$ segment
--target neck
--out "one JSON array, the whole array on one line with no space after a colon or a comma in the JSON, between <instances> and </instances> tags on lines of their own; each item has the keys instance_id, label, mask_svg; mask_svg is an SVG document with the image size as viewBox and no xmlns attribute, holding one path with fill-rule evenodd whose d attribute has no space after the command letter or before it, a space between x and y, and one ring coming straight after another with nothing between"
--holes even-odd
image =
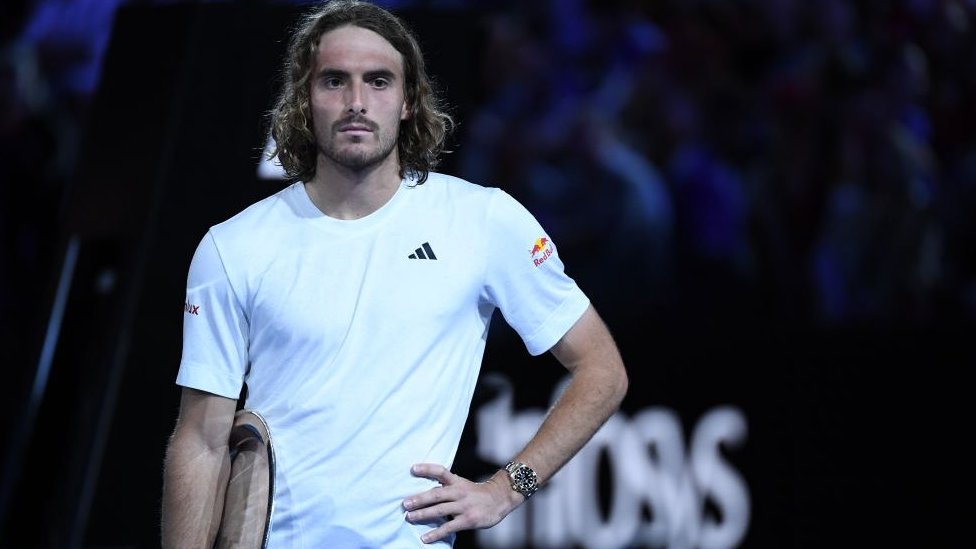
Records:
<instances>
[{"instance_id":1,"label":"neck","mask_svg":"<svg viewBox=\"0 0 976 549\"><path fill-rule=\"evenodd\" d=\"M338 219L349 220L362 218L374 212L384 205L393 197L400 185L399 166L398 157L392 153L387 159L376 165L367 167L361 170L352 170L336 164L320 155L318 161L315 177L305 185L309 196L314 204L326 215Z\"/></svg>"}]
</instances>

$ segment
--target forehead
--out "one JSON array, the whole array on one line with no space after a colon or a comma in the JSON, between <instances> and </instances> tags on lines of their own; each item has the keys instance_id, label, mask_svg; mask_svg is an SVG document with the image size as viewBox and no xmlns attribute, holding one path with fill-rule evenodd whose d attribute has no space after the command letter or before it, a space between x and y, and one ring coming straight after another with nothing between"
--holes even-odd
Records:
<instances>
[{"instance_id":1,"label":"forehead","mask_svg":"<svg viewBox=\"0 0 976 549\"><path fill-rule=\"evenodd\" d=\"M316 72L325 69L339 69L351 72L386 69L398 74L402 73L402 56L387 40L374 31L356 26L348 25L334 29L323 34L319 40L315 55Z\"/></svg>"}]
</instances>

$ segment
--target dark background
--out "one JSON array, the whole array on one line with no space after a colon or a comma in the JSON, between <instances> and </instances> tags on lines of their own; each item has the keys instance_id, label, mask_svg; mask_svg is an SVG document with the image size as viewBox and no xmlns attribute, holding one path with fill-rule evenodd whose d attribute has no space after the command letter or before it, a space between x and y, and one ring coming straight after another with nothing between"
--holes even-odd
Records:
<instances>
[{"instance_id":1,"label":"dark background","mask_svg":"<svg viewBox=\"0 0 976 549\"><path fill-rule=\"evenodd\" d=\"M569 272L589 294L615 334L631 375L631 390L620 413L628 418L657 405L676 411L688 436L701 416L717 406L734 405L748 418L747 442L723 453L749 484L752 516L742 547L950 546L961 542L967 476L964 425L976 303L974 202L976 198L976 55L973 4L960 1L829 2L726 1L708 2L391 2L417 32L460 127L441 171L507 190L534 212L556 242ZM298 8L289 4L257 3L5 2L0 13L3 47L0 141L0 297L4 366L0 547L156 547L163 450L178 407L181 307L188 261L205 229L284 185L255 175L285 36ZM519 409L542 408L562 373L551 358L529 359L521 343L499 317L492 328L484 370L513 380ZM478 433L468 428L454 470L475 477L492 468L474 452ZM476 394L473 412L492 395L485 386ZM475 545L470 534L459 537L458 547Z\"/></svg>"}]
</instances>

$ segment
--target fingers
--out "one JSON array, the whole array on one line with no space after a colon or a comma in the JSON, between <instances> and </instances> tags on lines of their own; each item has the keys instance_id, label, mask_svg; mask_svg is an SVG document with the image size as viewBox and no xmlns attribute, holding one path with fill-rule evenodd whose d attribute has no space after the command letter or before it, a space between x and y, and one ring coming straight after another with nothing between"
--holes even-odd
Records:
<instances>
[{"instance_id":1,"label":"fingers","mask_svg":"<svg viewBox=\"0 0 976 549\"><path fill-rule=\"evenodd\" d=\"M407 498L403 502L403 506L407 510L406 519L413 523L421 523L439 518L448 517L448 521L433 530L424 534L420 539L425 543L432 543L445 538L464 528L461 521L453 516L461 513L462 506L455 500L460 496L452 486L459 483L462 479L440 464L421 463L411 466L411 472L414 476L431 479L438 482L443 486L434 488Z\"/></svg>"},{"instance_id":2,"label":"fingers","mask_svg":"<svg viewBox=\"0 0 976 549\"><path fill-rule=\"evenodd\" d=\"M411 473L415 476L438 481L442 486L408 497L403 502L403 507L409 511L431 506L437 503L448 501L455 499L446 489L462 479L453 474L446 468L437 464L422 463L411 466Z\"/></svg>"},{"instance_id":3,"label":"fingers","mask_svg":"<svg viewBox=\"0 0 976 549\"><path fill-rule=\"evenodd\" d=\"M462 507L456 500L458 494L452 493L456 490L441 486L410 497L404 500L403 505L407 511L406 518L410 523L422 523L446 517L448 521L421 536L421 540L425 543L432 543L445 538L457 531L463 529L461 523L453 516L461 512ZM449 480L447 475L452 475L439 466L431 466L429 470L423 466L415 466L413 470L417 476L438 480L443 484Z\"/></svg>"},{"instance_id":4,"label":"fingers","mask_svg":"<svg viewBox=\"0 0 976 549\"><path fill-rule=\"evenodd\" d=\"M455 499L444 487L438 487L407 498L403 501L403 507L408 511L412 511L433 506L439 503L451 501Z\"/></svg>"},{"instance_id":5,"label":"fingers","mask_svg":"<svg viewBox=\"0 0 976 549\"><path fill-rule=\"evenodd\" d=\"M454 483L458 477L452 473L442 465L427 463L414 464L411 468L411 472L414 476L436 480L445 486Z\"/></svg>"},{"instance_id":6,"label":"fingers","mask_svg":"<svg viewBox=\"0 0 976 549\"><path fill-rule=\"evenodd\" d=\"M466 509L464 505L457 505L453 503L447 503L427 509L417 511L418 515L430 511L432 516L444 516L450 518L438 527L422 535L421 540L425 543L431 543L445 538L460 531L489 527L497 523L500 519L491 520L484 512L474 509ZM408 513L408 520L419 523L424 521L419 519L415 521L409 518L415 513Z\"/></svg>"},{"instance_id":7,"label":"fingers","mask_svg":"<svg viewBox=\"0 0 976 549\"><path fill-rule=\"evenodd\" d=\"M409 522L418 523L425 522L443 517L448 517L453 515L459 511L459 506L454 502L446 502L435 505L424 507L415 510L407 511L406 518Z\"/></svg>"},{"instance_id":8,"label":"fingers","mask_svg":"<svg viewBox=\"0 0 976 549\"><path fill-rule=\"evenodd\" d=\"M421 536L421 541L426 544L432 543L445 538L454 533L465 528L454 525L458 522L456 520L452 520L431 531L426 533Z\"/></svg>"},{"instance_id":9,"label":"fingers","mask_svg":"<svg viewBox=\"0 0 976 549\"><path fill-rule=\"evenodd\" d=\"M421 537L422 542L426 544L432 543L445 538L459 531L478 527L462 512L463 506L452 501L406 513L406 518L410 523L420 524L440 518L446 518L446 521L431 531L424 533Z\"/></svg>"},{"instance_id":10,"label":"fingers","mask_svg":"<svg viewBox=\"0 0 976 549\"><path fill-rule=\"evenodd\" d=\"M498 523L514 507L505 497L499 497L493 483L475 483L454 474L440 464L415 464L410 470L415 476L436 480L442 485L404 499L403 506L406 511L406 521L417 524L439 519L446 518L445 522L422 536L423 543L431 543L445 538L458 531L479 528L486 528Z\"/></svg>"}]
</instances>

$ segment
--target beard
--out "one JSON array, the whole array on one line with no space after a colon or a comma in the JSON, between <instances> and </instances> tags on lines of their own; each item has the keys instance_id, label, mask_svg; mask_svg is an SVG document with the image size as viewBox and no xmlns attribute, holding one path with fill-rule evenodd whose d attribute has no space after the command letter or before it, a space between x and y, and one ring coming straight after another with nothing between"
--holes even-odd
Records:
<instances>
[{"instance_id":1,"label":"beard","mask_svg":"<svg viewBox=\"0 0 976 549\"><path fill-rule=\"evenodd\" d=\"M320 140L319 150L331 162L350 171L359 172L380 164L390 156L397 145L397 137L395 133L381 132L377 124L360 118L350 120L346 119L335 123L331 129L330 140ZM373 133L360 137L354 141L340 145L339 140L340 132L338 128L350 121L367 125Z\"/></svg>"}]
</instances>

